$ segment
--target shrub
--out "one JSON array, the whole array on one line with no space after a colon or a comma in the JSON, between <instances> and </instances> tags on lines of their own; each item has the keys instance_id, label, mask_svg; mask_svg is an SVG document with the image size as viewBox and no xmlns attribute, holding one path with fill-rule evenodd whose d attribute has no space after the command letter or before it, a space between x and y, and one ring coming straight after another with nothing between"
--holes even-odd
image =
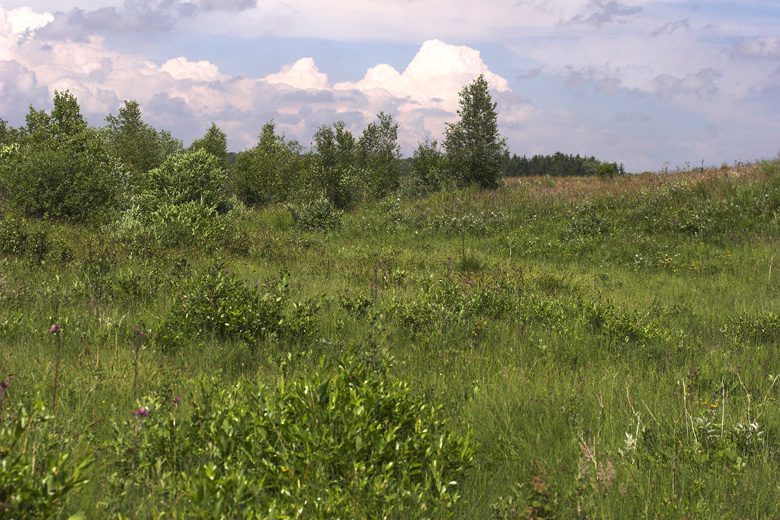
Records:
<instances>
[{"instance_id":1,"label":"shrub","mask_svg":"<svg viewBox=\"0 0 780 520\"><path fill-rule=\"evenodd\" d=\"M145 178L137 202L145 212L150 212L165 205L178 205L190 203L197 203L209 208L214 208L220 213L225 213L229 208L226 190L227 175L218 158L202 149L179 153L169 156L161 166L148 172Z\"/></svg>"},{"instance_id":2,"label":"shrub","mask_svg":"<svg viewBox=\"0 0 780 520\"><path fill-rule=\"evenodd\" d=\"M56 516L67 494L87 483L87 479L82 476L93 460L91 454L78 458L69 450L68 441L54 435L48 428L53 417L47 415L43 402L37 399L31 412L21 403L4 413L0 425L0 496L0 518L48 518ZM39 469L34 472L36 443Z\"/></svg>"},{"instance_id":3,"label":"shrub","mask_svg":"<svg viewBox=\"0 0 780 520\"><path fill-rule=\"evenodd\" d=\"M204 380L191 417L176 422L176 414L156 413L154 406L138 441L137 461L142 475L156 485L159 473L182 475L176 485L186 498L194 516L201 518L377 518L422 516L440 518L459 500L458 490L473 457L467 440L448 431L445 422L437 417L440 411L413 397L406 384L366 372L362 365L347 357L328 378L324 366L310 378L280 383L275 393L262 384L241 382L228 387L214 380ZM117 453L129 453L131 439L124 434ZM130 418L117 432L134 431Z\"/></svg>"},{"instance_id":4,"label":"shrub","mask_svg":"<svg viewBox=\"0 0 780 520\"><path fill-rule=\"evenodd\" d=\"M438 142L434 139L426 139L418 144L418 147L414 153L409 176L409 183L408 190L410 194L418 196L439 190L445 186L452 185L446 170L446 158L442 152L438 149Z\"/></svg>"},{"instance_id":5,"label":"shrub","mask_svg":"<svg viewBox=\"0 0 780 520\"><path fill-rule=\"evenodd\" d=\"M595 173L596 176L602 178L613 178L619 175L620 171L619 167L614 163L602 163L596 168Z\"/></svg>"},{"instance_id":6,"label":"shrub","mask_svg":"<svg viewBox=\"0 0 780 520\"><path fill-rule=\"evenodd\" d=\"M74 135L39 142L31 140L22 146L3 147L0 169L0 193L8 204L26 216L67 220L84 222L90 220L108 218L112 211L123 205L125 178L118 165L110 156L94 130L86 129Z\"/></svg>"},{"instance_id":7,"label":"shrub","mask_svg":"<svg viewBox=\"0 0 780 520\"><path fill-rule=\"evenodd\" d=\"M239 339L254 344L268 334L280 333L284 329L285 319L283 312L288 300L286 279L282 279L275 287L268 292L261 291L258 286L252 286L244 281L240 280L221 264L216 264L189 281L182 296L175 298L171 311L162 324L157 337L159 343L166 348L176 347L188 340L207 334L213 334L221 338Z\"/></svg>"},{"instance_id":8,"label":"shrub","mask_svg":"<svg viewBox=\"0 0 780 520\"><path fill-rule=\"evenodd\" d=\"M301 172L305 167L306 158L301 153L300 145L295 141L289 141L282 135L276 135L274 122L268 122L263 128L257 146L239 154L231 170L231 186L234 193L241 201L250 206L261 206L275 202L283 202L289 199L290 195L299 187Z\"/></svg>"},{"instance_id":9,"label":"shrub","mask_svg":"<svg viewBox=\"0 0 780 520\"><path fill-rule=\"evenodd\" d=\"M336 209L332 203L327 199L319 199L311 203L295 204L289 204L285 206L292 216L293 220L293 224L296 228L310 231L319 230L329 230L337 228L341 226L342 222L343 211Z\"/></svg>"}]
</instances>

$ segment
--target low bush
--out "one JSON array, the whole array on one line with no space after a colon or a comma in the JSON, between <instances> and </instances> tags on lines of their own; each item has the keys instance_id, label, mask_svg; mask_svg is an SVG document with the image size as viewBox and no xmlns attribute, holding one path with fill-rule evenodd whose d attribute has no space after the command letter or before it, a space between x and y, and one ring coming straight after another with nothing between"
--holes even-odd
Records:
<instances>
[{"instance_id":1,"label":"low bush","mask_svg":"<svg viewBox=\"0 0 780 520\"><path fill-rule=\"evenodd\" d=\"M238 278L221 264L217 263L190 279L186 284L182 295L175 298L170 312L161 325L157 335L157 342L165 348L173 348L200 336L211 334L223 339L239 339L254 345L267 335L281 333L285 327L285 318L283 312L288 302L288 296L286 278L266 292Z\"/></svg>"},{"instance_id":2,"label":"low bush","mask_svg":"<svg viewBox=\"0 0 780 520\"><path fill-rule=\"evenodd\" d=\"M49 518L57 516L67 494L89 482L85 477L86 470L93 462L92 453L80 456L71 452L66 439L58 437L51 429L52 419L40 399L36 399L31 411L20 401L12 408L4 411L0 425L0 507L0 519L33 518ZM0 403L9 382L0 383ZM39 460L36 467L36 455Z\"/></svg>"},{"instance_id":3,"label":"low bush","mask_svg":"<svg viewBox=\"0 0 780 520\"><path fill-rule=\"evenodd\" d=\"M125 424L115 426L116 438L114 447L124 462L126 475L132 471L130 454L135 448L139 483L169 487L169 496L186 496L185 505L198 518L442 518L459 499L462 482L473 456L468 440L449 432L438 410L413 397L404 383L367 373L360 363L348 358L340 363L331 377L323 366L310 378L280 383L275 392L263 385L241 381L226 388L214 380L203 380L190 417L178 417L175 409L152 399L141 429L129 417Z\"/></svg>"},{"instance_id":4,"label":"low bush","mask_svg":"<svg viewBox=\"0 0 780 520\"><path fill-rule=\"evenodd\" d=\"M310 231L319 230L330 230L339 228L342 224L343 211L338 209L327 199L319 199L313 202L298 204L288 204L286 207L292 216L294 228Z\"/></svg>"}]
</instances>

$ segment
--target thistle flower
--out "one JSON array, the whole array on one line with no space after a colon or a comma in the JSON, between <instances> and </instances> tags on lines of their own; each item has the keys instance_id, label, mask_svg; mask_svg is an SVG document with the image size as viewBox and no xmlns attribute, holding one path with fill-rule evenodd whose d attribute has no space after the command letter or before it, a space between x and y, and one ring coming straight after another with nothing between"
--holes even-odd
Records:
<instances>
[{"instance_id":1,"label":"thistle flower","mask_svg":"<svg viewBox=\"0 0 780 520\"><path fill-rule=\"evenodd\" d=\"M3 394L10 384L11 380L15 377L12 375L4 382L0 381L0 396L1 398Z\"/></svg>"},{"instance_id":2,"label":"thistle flower","mask_svg":"<svg viewBox=\"0 0 780 520\"><path fill-rule=\"evenodd\" d=\"M176 405L178 405L180 403L181 399L180 397L174 397L173 399L173 403Z\"/></svg>"},{"instance_id":3,"label":"thistle flower","mask_svg":"<svg viewBox=\"0 0 780 520\"><path fill-rule=\"evenodd\" d=\"M132 411L133 415L140 417L146 417L149 415L149 411L147 407L145 407L145 406L133 412Z\"/></svg>"}]
</instances>

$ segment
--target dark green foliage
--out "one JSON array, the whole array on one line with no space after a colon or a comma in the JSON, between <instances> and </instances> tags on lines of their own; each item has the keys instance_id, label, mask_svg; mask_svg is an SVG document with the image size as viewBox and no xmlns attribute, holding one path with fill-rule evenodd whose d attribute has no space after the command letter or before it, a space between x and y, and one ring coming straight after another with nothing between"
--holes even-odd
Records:
<instances>
[{"instance_id":1,"label":"dark green foliage","mask_svg":"<svg viewBox=\"0 0 780 520\"><path fill-rule=\"evenodd\" d=\"M343 121L339 121L331 125L325 125L319 128L314 137L314 154L307 181L312 191L309 198L324 198L331 202L336 209L347 209L364 197L366 192L366 178L368 174L360 165L358 145L356 140Z\"/></svg>"},{"instance_id":2,"label":"dark green foliage","mask_svg":"<svg viewBox=\"0 0 780 520\"><path fill-rule=\"evenodd\" d=\"M243 239L237 222L243 208L237 201L228 198L226 189L227 175L218 158L203 149L186 151L169 156L163 164L145 174L138 193L132 200L132 205L114 225L114 236L130 247L146 250L150 244L163 247L188 246L213 247L215 243L240 245Z\"/></svg>"},{"instance_id":3,"label":"dark green foliage","mask_svg":"<svg viewBox=\"0 0 780 520\"><path fill-rule=\"evenodd\" d=\"M295 204L289 204L285 206L292 216L293 222L293 226L299 229L310 231L323 230L325 231L335 229L341 226L342 222L343 211L336 209L329 199L320 199L309 203Z\"/></svg>"},{"instance_id":4,"label":"dark green foliage","mask_svg":"<svg viewBox=\"0 0 780 520\"><path fill-rule=\"evenodd\" d=\"M57 138L72 136L76 135L87 129L87 122L81 114L77 99L71 95L69 91L63 93L55 92L50 121L50 133L52 137Z\"/></svg>"},{"instance_id":5,"label":"dark green foliage","mask_svg":"<svg viewBox=\"0 0 780 520\"><path fill-rule=\"evenodd\" d=\"M446 164L446 158L438 148L438 142L434 139L427 139L418 144L418 148L414 152L409 175L410 181L409 191L417 196L426 194L440 189L446 185L450 180L447 175Z\"/></svg>"},{"instance_id":6,"label":"dark green foliage","mask_svg":"<svg viewBox=\"0 0 780 520\"><path fill-rule=\"evenodd\" d=\"M619 167L616 163L602 163L596 168L595 173L596 176L602 178L613 178L624 173L622 163Z\"/></svg>"},{"instance_id":7,"label":"dark green foliage","mask_svg":"<svg viewBox=\"0 0 780 520\"><path fill-rule=\"evenodd\" d=\"M221 264L217 264L188 281L183 290L183 294L175 299L171 311L162 324L157 335L158 343L166 348L181 347L204 335L214 335L223 339L228 338L239 339L253 345L269 335L281 333L285 327L285 319L283 312L288 302L287 282L283 279L269 290L264 291L239 279Z\"/></svg>"},{"instance_id":8,"label":"dark green foliage","mask_svg":"<svg viewBox=\"0 0 780 520\"><path fill-rule=\"evenodd\" d=\"M128 171L134 185L141 174L160 166L168 156L182 149L181 141L173 138L169 132L156 130L142 120L141 108L137 102L126 100L116 116L110 115L106 117L107 126L103 131L111 153L123 164Z\"/></svg>"},{"instance_id":9,"label":"dark green foliage","mask_svg":"<svg viewBox=\"0 0 780 520\"><path fill-rule=\"evenodd\" d=\"M21 133L18 129L8 126L8 122L0 117L0 148L10 145L18 141L21 137Z\"/></svg>"},{"instance_id":10,"label":"dark green foliage","mask_svg":"<svg viewBox=\"0 0 780 520\"><path fill-rule=\"evenodd\" d=\"M2 149L2 163L0 167L0 195L10 206L26 216L78 221L103 220L123 204L125 184L124 176L95 131L87 127L74 97L67 93L55 93L52 117L31 107L26 131L20 141Z\"/></svg>"},{"instance_id":11,"label":"dark green foliage","mask_svg":"<svg viewBox=\"0 0 780 520\"><path fill-rule=\"evenodd\" d=\"M5 155L0 171L2 175L2 195L9 205L26 216L81 221L107 218L111 212L121 206L123 199L124 178L93 130L86 130L63 141L50 141L34 146L30 144L16 149Z\"/></svg>"},{"instance_id":12,"label":"dark green foliage","mask_svg":"<svg viewBox=\"0 0 780 520\"><path fill-rule=\"evenodd\" d=\"M610 163L603 163L594 157L582 157L578 155L566 155L557 151L554 155L535 155L530 159L524 156L520 157L514 154L505 166L504 175L508 177L541 176L559 177L564 176L588 176L613 177L625 173L622 164Z\"/></svg>"},{"instance_id":13,"label":"dark green foliage","mask_svg":"<svg viewBox=\"0 0 780 520\"><path fill-rule=\"evenodd\" d=\"M400 176L400 147L397 142L398 123L394 123L391 115L380 112L377 117L378 121L370 123L364 131L357 144L362 167L370 173L367 180L368 188L373 198L380 198L396 190L399 184Z\"/></svg>"},{"instance_id":14,"label":"dark green foliage","mask_svg":"<svg viewBox=\"0 0 780 520\"><path fill-rule=\"evenodd\" d=\"M183 417L172 405L148 398L150 417L144 418L137 444L137 465L140 479L156 487L161 481L189 499L181 505L200 518L265 518L270 514L279 518L374 518L445 517L460 497L459 491L473 455L467 440L448 431L438 409L416 399L402 382L369 374L354 359L346 358L330 377L323 368L309 378L280 383L275 393L263 385L243 382L227 385L217 380L202 381L191 415ZM135 440L123 432L134 431L131 421L115 428L117 454L130 454ZM130 474L129 457L124 457L125 475Z\"/></svg>"},{"instance_id":15,"label":"dark green foliage","mask_svg":"<svg viewBox=\"0 0 780 520\"><path fill-rule=\"evenodd\" d=\"M204 150L218 159L220 167L227 170L228 164L228 159L227 138L225 133L219 129L215 123L213 123L203 138L194 140L188 149L191 151Z\"/></svg>"},{"instance_id":16,"label":"dark green foliage","mask_svg":"<svg viewBox=\"0 0 780 520\"><path fill-rule=\"evenodd\" d=\"M508 158L505 139L500 137L498 130L496 106L489 93L487 81L482 74L460 92L459 123L447 124L446 136L443 145L447 155L447 161L450 175L461 185L477 185L483 188L494 188L498 186L504 164Z\"/></svg>"},{"instance_id":17,"label":"dark green foliage","mask_svg":"<svg viewBox=\"0 0 780 520\"><path fill-rule=\"evenodd\" d=\"M296 141L287 141L283 135L276 135L274 122L270 121L264 125L257 146L238 155L231 171L231 184L233 192L242 202L251 207L261 206L275 202L284 202L294 195L295 191L301 187L302 171L305 167L306 159L301 153L300 146Z\"/></svg>"}]
</instances>

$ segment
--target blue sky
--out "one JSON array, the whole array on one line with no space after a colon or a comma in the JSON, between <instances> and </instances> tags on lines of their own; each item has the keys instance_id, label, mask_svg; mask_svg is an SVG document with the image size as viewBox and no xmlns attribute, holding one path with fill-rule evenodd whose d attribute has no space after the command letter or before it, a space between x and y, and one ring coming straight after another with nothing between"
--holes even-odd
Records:
<instances>
[{"instance_id":1,"label":"blue sky","mask_svg":"<svg viewBox=\"0 0 780 520\"><path fill-rule=\"evenodd\" d=\"M71 90L91 124L101 126L106 115L115 114L125 99L139 101L146 121L188 142L204 134L213 121L227 133L231 151L253 147L263 124L273 118L278 130L308 146L318 126L342 120L357 134L381 111L392 114L400 125L399 140L408 155L424 137L441 138L446 122L456 122L459 90L481 73L486 75L498 106L500 129L514 154L580 153L624 163L628 171L660 170L667 162L671 167L770 158L780 153L780 3L775 0L733 2L570 0L483 1L461 0L69 0L43 1L0 0L0 116L16 127L23 124L29 105L49 110L54 90Z\"/></svg>"}]
</instances>

